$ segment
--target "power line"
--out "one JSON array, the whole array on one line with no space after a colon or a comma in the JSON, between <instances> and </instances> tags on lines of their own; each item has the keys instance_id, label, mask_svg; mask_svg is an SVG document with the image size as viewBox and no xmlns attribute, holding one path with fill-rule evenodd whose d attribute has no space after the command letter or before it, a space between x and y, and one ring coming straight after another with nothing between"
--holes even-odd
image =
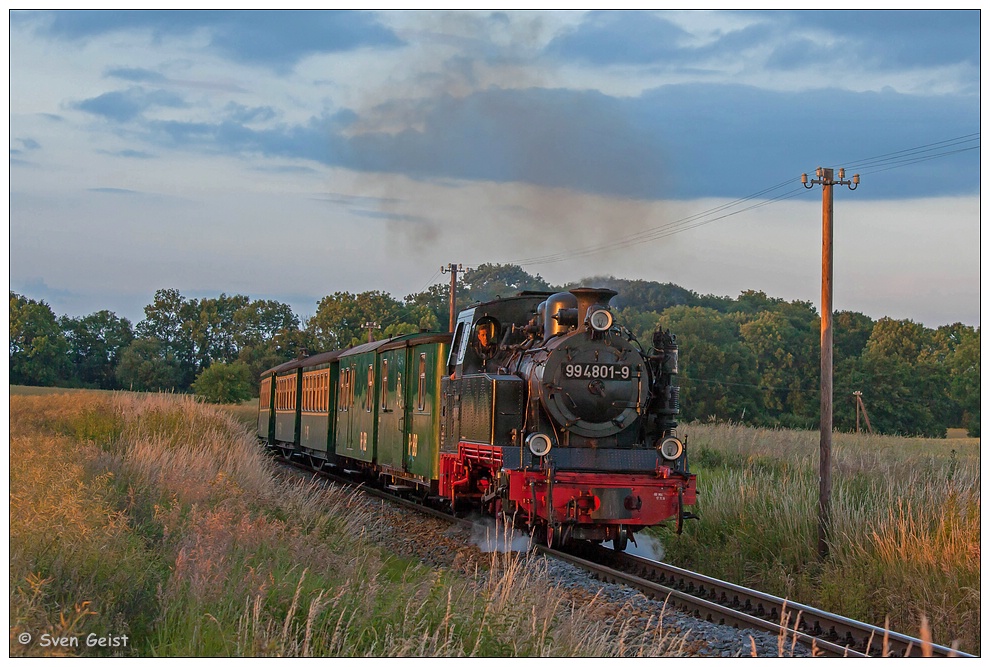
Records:
<instances>
[{"instance_id":1,"label":"power line","mask_svg":"<svg viewBox=\"0 0 990 667\"><path fill-rule=\"evenodd\" d=\"M746 196L693 215L605 243L572 250L515 260L507 263L522 266L554 263L588 256L611 250L615 250L660 239L798 196L803 193L803 188L796 188L762 201L742 208L738 207L793 183L796 179L790 179ZM866 174L878 173L907 166L921 162L979 149L979 143L968 145L979 141L979 132L846 163L851 168L859 168Z\"/></svg>"}]
</instances>

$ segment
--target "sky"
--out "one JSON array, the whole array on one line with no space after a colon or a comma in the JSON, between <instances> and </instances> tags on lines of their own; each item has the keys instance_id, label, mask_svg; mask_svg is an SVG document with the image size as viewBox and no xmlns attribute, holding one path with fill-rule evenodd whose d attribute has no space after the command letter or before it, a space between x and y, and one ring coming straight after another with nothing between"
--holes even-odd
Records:
<instances>
[{"instance_id":1,"label":"sky","mask_svg":"<svg viewBox=\"0 0 990 667\"><path fill-rule=\"evenodd\" d=\"M83 316L106 308L137 323L158 289L174 288L190 299L236 294L288 303L304 321L328 293L382 290L399 299L450 279L439 270L449 264L513 263L558 285L600 275L674 283L701 294L736 297L746 289L821 306L822 186L800 181L821 166L860 174L859 187L834 186L834 308L923 323L980 325L980 13L976 11L858 11L430 12L26 11L9 14L9 275L11 291L47 302L58 315Z\"/></svg>"}]
</instances>

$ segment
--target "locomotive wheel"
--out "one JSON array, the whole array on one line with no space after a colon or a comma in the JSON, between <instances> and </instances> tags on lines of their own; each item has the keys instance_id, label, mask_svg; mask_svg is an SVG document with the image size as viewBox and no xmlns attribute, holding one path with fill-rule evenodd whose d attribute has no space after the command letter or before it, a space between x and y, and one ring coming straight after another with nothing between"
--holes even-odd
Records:
<instances>
[{"instance_id":1,"label":"locomotive wheel","mask_svg":"<svg viewBox=\"0 0 990 667\"><path fill-rule=\"evenodd\" d=\"M613 538L612 543L613 549L618 552L624 552L628 543L628 538L627 529L623 526L619 526L619 532L616 538Z\"/></svg>"}]
</instances>

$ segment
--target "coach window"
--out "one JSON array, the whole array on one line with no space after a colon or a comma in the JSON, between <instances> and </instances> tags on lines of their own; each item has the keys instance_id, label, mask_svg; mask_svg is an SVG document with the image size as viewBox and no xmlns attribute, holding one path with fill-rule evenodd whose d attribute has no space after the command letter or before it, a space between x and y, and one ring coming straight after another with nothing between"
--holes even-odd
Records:
<instances>
[{"instance_id":1,"label":"coach window","mask_svg":"<svg viewBox=\"0 0 990 667\"><path fill-rule=\"evenodd\" d=\"M367 395L365 401L365 408L367 412L372 412L373 408L374 377L374 368L373 364L369 364L368 368Z\"/></svg>"},{"instance_id":2,"label":"coach window","mask_svg":"<svg viewBox=\"0 0 990 667\"><path fill-rule=\"evenodd\" d=\"M340 373L340 394L338 399L339 411L348 411L348 402L350 394L350 368L343 368Z\"/></svg>"},{"instance_id":3,"label":"coach window","mask_svg":"<svg viewBox=\"0 0 990 667\"><path fill-rule=\"evenodd\" d=\"M388 360L383 358L382 363L381 399L381 408L384 413L388 410Z\"/></svg>"},{"instance_id":4,"label":"coach window","mask_svg":"<svg viewBox=\"0 0 990 667\"><path fill-rule=\"evenodd\" d=\"M419 370L418 399L417 405L420 412L425 411L426 403L426 383L427 353L420 353Z\"/></svg>"}]
</instances>

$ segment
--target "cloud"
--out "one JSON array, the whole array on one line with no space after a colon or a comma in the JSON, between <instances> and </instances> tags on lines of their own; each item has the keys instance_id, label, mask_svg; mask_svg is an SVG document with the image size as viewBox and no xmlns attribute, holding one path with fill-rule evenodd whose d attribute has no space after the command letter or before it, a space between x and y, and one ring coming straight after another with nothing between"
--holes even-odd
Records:
<instances>
[{"instance_id":1,"label":"cloud","mask_svg":"<svg viewBox=\"0 0 990 667\"><path fill-rule=\"evenodd\" d=\"M101 187L99 188L90 188L89 191L92 192L104 194L119 195L138 195L143 194L137 191L128 189L105 187Z\"/></svg>"},{"instance_id":2,"label":"cloud","mask_svg":"<svg viewBox=\"0 0 990 667\"><path fill-rule=\"evenodd\" d=\"M188 106L180 96L163 90L147 90L141 87L133 87L126 90L109 92L74 104L74 108L118 122L127 122L133 120L141 115L147 110L154 107L183 108Z\"/></svg>"},{"instance_id":3,"label":"cloud","mask_svg":"<svg viewBox=\"0 0 990 667\"><path fill-rule=\"evenodd\" d=\"M782 26L783 30L817 29L834 37L835 56L841 55L841 61L852 62L858 58L869 59L875 68L925 67L963 63L977 67L980 63L980 10L934 11L880 10L854 11L802 11L761 13L769 20L787 19Z\"/></svg>"},{"instance_id":4,"label":"cloud","mask_svg":"<svg viewBox=\"0 0 990 667\"><path fill-rule=\"evenodd\" d=\"M163 83L167 82L167 77L159 72L141 68L112 68L106 72L106 76L136 83Z\"/></svg>"},{"instance_id":5,"label":"cloud","mask_svg":"<svg viewBox=\"0 0 990 667\"><path fill-rule=\"evenodd\" d=\"M122 157L132 159L151 159L155 157L155 155L149 152L130 149L115 151L101 150L97 151L102 154L117 157Z\"/></svg>"},{"instance_id":6,"label":"cloud","mask_svg":"<svg viewBox=\"0 0 990 667\"><path fill-rule=\"evenodd\" d=\"M620 65L652 65L661 70L733 70L725 64L751 60L771 70L790 71L806 68L831 67L844 62L849 69L866 66L876 72L965 65L964 80L971 86L978 84L980 57L980 11L755 11L723 12L707 21L695 19L692 28L683 27L676 12L589 12L578 25L550 40L546 52L565 61L574 60L597 66Z\"/></svg>"},{"instance_id":7,"label":"cloud","mask_svg":"<svg viewBox=\"0 0 990 667\"><path fill-rule=\"evenodd\" d=\"M516 182L638 199L745 196L784 179L795 179L818 166L859 167L853 162L979 131L979 103L965 96L922 97L886 91L880 93L825 90L796 93L764 91L754 87L705 84L661 86L635 98L614 98L595 91L487 89L464 97L446 96L406 103L392 101L389 118L404 117L409 126L400 131L355 130L362 116L350 109L314 117L306 123L253 127L254 121L272 119L272 109L228 106L228 118L216 123L150 119L139 124L147 144L187 150L307 160L366 173L399 173L417 179ZM941 163L937 170L892 159L863 166L864 180L871 172L885 175L865 180L859 196L868 198L973 193L979 182L966 172L978 173L978 150L969 150ZM102 114L122 120L134 118L148 103L148 96L127 97L130 104L108 105ZM946 150L978 148L978 139Z\"/></svg>"},{"instance_id":8,"label":"cloud","mask_svg":"<svg viewBox=\"0 0 990 667\"><path fill-rule=\"evenodd\" d=\"M239 62L269 66L278 69L286 69L308 55L349 51L365 47L394 48L403 43L391 30L380 24L374 14L360 11L230 11L218 10L206 11L150 10L100 11L79 10L75 11L37 12L15 16L17 22L34 22L40 34L61 40L82 41L121 31L147 30L156 41L173 36L186 36L201 30L209 31L210 47ZM129 75L141 74L137 69Z\"/></svg>"},{"instance_id":9,"label":"cloud","mask_svg":"<svg viewBox=\"0 0 990 667\"><path fill-rule=\"evenodd\" d=\"M275 118L277 114L274 108L270 106L258 107L249 107L232 102L227 104L224 110L224 114L229 121L246 124L257 122L264 122L269 121Z\"/></svg>"},{"instance_id":10,"label":"cloud","mask_svg":"<svg viewBox=\"0 0 990 667\"><path fill-rule=\"evenodd\" d=\"M546 48L547 53L563 59L574 59L600 65L619 64L648 64L671 60L682 61L685 56L683 44L691 35L671 22L652 12L590 12L578 27L553 39Z\"/></svg>"}]
</instances>

